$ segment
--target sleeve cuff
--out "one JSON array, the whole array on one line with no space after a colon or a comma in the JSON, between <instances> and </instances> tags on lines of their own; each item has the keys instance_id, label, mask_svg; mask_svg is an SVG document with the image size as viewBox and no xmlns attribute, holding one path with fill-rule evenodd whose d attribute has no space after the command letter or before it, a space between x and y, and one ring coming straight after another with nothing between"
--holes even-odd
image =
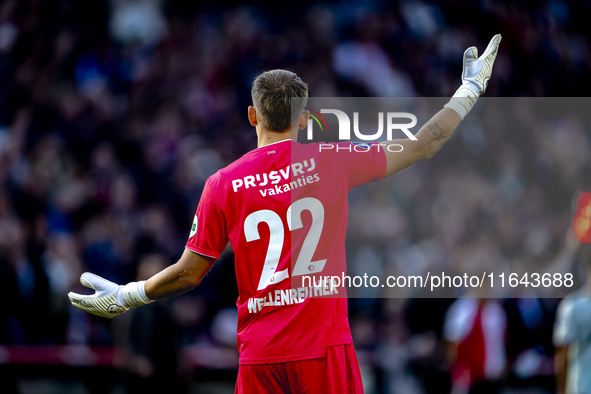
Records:
<instances>
[{"instance_id":1,"label":"sleeve cuff","mask_svg":"<svg viewBox=\"0 0 591 394\"><path fill-rule=\"evenodd\" d=\"M209 250L197 247L190 245L186 244L185 248L190 250L196 253L206 257L213 258L217 260L219 260L221 253L216 252Z\"/></svg>"}]
</instances>

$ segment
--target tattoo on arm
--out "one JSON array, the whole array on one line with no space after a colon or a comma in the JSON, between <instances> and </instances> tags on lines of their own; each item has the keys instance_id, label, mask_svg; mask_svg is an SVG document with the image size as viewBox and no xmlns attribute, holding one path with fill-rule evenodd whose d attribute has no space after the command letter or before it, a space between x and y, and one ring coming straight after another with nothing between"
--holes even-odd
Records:
<instances>
[{"instance_id":1,"label":"tattoo on arm","mask_svg":"<svg viewBox=\"0 0 591 394\"><path fill-rule=\"evenodd\" d=\"M428 124L427 127L428 130L431 131L435 138L435 140L439 142L440 147L444 145L446 143L448 138L443 130L437 123L432 123L434 124Z\"/></svg>"}]
</instances>

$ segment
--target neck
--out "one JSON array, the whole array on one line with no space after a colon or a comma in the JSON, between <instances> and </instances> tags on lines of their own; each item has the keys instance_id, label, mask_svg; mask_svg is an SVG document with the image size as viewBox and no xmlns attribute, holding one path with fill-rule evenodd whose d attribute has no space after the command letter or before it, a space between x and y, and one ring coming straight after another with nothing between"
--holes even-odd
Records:
<instances>
[{"instance_id":1,"label":"neck","mask_svg":"<svg viewBox=\"0 0 591 394\"><path fill-rule=\"evenodd\" d=\"M265 130L258 133L258 138L257 147L261 147L277 142L289 139L295 140L297 139L297 135L294 136L291 131L279 132L274 132Z\"/></svg>"}]
</instances>

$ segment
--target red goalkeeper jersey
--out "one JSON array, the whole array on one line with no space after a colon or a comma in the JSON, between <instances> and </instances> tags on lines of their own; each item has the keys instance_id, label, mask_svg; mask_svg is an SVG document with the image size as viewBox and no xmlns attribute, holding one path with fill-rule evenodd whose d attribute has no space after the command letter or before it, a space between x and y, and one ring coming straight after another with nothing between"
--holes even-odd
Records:
<instances>
[{"instance_id":1,"label":"red goalkeeper jersey","mask_svg":"<svg viewBox=\"0 0 591 394\"><path fill-rule=\"evenodd\" d=\"M218 259L230 241L235 255L235 269L239 291L238 307L238 346L241 364L267 364L323 357L328 346L352 343L347 313L347 299L335 289L317 287L297 286L298 278L308 274L345 272L345 241L348 213L347 195L350 190L365 183L382 179L386 171L386 158L381 146L347 142L328 144L299 144L289 139L255 149L210 177L207 181L199 204L186 248L200 254Z\"/></svg>"}]
</instances>

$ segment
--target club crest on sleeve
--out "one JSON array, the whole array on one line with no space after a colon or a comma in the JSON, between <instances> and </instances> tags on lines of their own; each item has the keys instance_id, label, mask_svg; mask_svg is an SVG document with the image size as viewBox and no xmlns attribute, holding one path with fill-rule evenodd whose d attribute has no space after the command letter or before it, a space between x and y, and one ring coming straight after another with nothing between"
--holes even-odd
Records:
<instances>
[{"instance_id":1,"label":"club crest on sleeve","mask_svg":"<svg viewBox=\"0 0 591 394\"><path fill-rule=\"evenodd\" d=\"M191 238L197 233L198 219L197 215L195 215L194 218L192 225L190 234L189 238Z\"/></svg>"}]
</instances>

